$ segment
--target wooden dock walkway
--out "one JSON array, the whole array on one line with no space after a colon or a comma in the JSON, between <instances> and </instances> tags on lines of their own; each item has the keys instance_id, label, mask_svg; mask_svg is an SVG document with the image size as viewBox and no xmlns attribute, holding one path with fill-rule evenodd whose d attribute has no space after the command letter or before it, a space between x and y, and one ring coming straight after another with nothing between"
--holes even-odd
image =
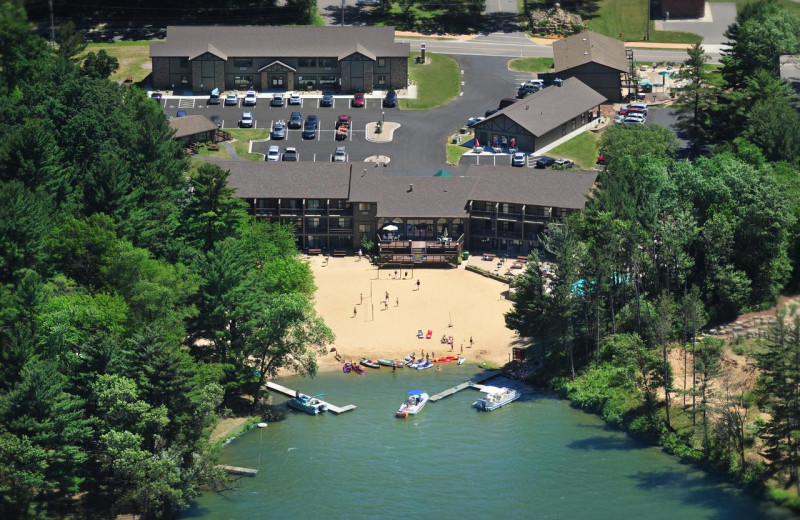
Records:
<instances>
[{"instance_id":1,"label":"wooden dock walkway","mask_svg":"<svg viewBox=\"0 0 800 520\"><path fill-rule=\"evenodd\" d=\"M461 384L438 393L429 398L430 401L437 401L454 394L464 389L472 386L479 389L481 387L478 384L501 374L501 370L488 370Z\"/></svg>"},{"instance_id":2,"label":"wooden dock walkway","mask_svg":"<svg viewBox=\"0 0 800 520\"><path fill-rule=\"evenodd\" d=\"M226 472L239 475L250 476L256 476L259 470L255 469L240 467L224 465L220 467L226 471Z\"/></svg>"},{"instance_id":3,"label":"wooden dock walkway","mask_svg":"<svg viewBox=\"0 0 800 520\"><path fill-rule=\"evenodd\" d=\"M295 397L297 391L272 382L267 381L266 385L268 389L291 397ZM332 404L325 401L319 400L327 405L327 410L338 415L350 411L355 410L356 406L351 404L341 407Z\"/></svg>"}]
</instances>

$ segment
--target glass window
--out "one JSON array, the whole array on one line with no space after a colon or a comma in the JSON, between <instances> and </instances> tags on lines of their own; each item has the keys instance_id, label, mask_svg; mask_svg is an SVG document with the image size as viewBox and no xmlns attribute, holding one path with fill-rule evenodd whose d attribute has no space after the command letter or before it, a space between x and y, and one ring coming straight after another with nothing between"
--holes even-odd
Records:
<instances>
[{"instance_id":1,"label":"glass window","mask_svg":"<svg viewBox=\"0 0 800 520\"><path fill-rule=\"evenodd\" d=\"M314 58L298 58L298 67L308 68L315 67L316 65L316 59Z\"/></svg>"},{"instance_id":2,"label":"glass window","mask_svg":"<svg viewBox=\"0 0 800 520\"><path fill-rule=\"evenodd\" d=\"M363 234L369 234L372 232L372 228L371 224L360 224L359 227L359 232Z\"/></svg>"},{"instance_id":3,"label":"glass window","mask_svg":"<svg viewBox=\"0 0 800 520\"><path fill-rule=\"evenodd\" d=\"M371 210L371 204L369 203L359 203L358 206L360 211L367 211Z\"/></svg>"},{"instance_id":4,"label":"glass window","mask_svg":"<svg viewBox=\"0 0 800 520\"><path fill-rule=\"evenodd\" d=\"M180 67L188 67L189 62L188 58L180 58L180 59L179 63Z\"/></svg>"},{"instance_id":5,"label":"glass window","mask_svg":"<svg viewBox=\"0 0 800 520\"><path fill-rule=\"evenodd\" d=\"M319 76L319 83L323 85L326 84L336 84L337 82L337 77L335 76Z\"/></svg>"},{"instance_id":6,"label":"glass window","mask_svg":"<svg viewBox=\"0 0 800 520\"><path fill-rule=\"evenodd\" d=\"M308 199L307 202L307 209L319 209L320 207L320 200L318 199Z\"/></svg>"},{"instance_id":7,"label":"glass window","mask_svg":"<svg viewBox=\"0 0 800 520\"><path fill-rule=\"evenodd\" d=\"M332 68L337 66L337 59L335 58L319 58L318 61L318 66L321 67L328 68Z\"/></svg>"},{"instance_id":8,"label":"glass window","mask_svg":"<svg viewBox=\"0 0 800 520\"><path fill-rule=\"evenodd\" d=\"M384 75L378 75L377 77L377 81L379 85L382 85L386 83L386 76Z\"/></svg>"},{"instance_id":9,"label":"glass window","mask_svg":"<svg viewBox=\"0 0 800 520\"><path fill-rule=\"evenodd\" d=\"M239 86L248 86L252 85L253 81L252 80L252 76L248 75L239 75L234 77L234 85Z\"/></svg>"},{"instance_id":10,"label":"glass window","mask_svg":"<svg viewBox=\"0 0 800 520\"><path fill-rule=\"evenodd\" d=\"M386 59L384 58L378 58L378 67L380 67L382 68L386 66Z\"/></svg>"},{"instance_id":11,"label":"glass window","mask_svg":"<svg viewBox=\"0 0 800 520\"><path fill-rule=\"evenodd\" d=\"M571 123L572 128L570 129L575 130L576 128L576 118L573 118L572 121L572 125Z\"/></svg>"},{"instance_id":12,"label":"glass window","mask_svg":"<svg viewBox=\"0 0 800 520\"><path fill-rule=\"evenodd\" d=\"M252 66L252 59L248 58L234 58L234 67L237 68L242 69L251 68Z\"/></svg>"}]
</instances>

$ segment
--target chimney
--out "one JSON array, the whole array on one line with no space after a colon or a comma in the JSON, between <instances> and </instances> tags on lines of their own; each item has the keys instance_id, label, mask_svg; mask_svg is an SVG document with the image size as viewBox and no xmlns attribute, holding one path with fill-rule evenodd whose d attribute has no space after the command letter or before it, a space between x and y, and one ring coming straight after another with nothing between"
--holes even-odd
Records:
<instances>
[{"instance_id":1,"label":"chimney","mask_svg":"<svg viewBox=\"0 0 800 520\"><path fill-rule=\"evenodd\" d=\"M412 192L413 190L413 184L409 184L408 192Z\"/></svg>"}]
</instances>

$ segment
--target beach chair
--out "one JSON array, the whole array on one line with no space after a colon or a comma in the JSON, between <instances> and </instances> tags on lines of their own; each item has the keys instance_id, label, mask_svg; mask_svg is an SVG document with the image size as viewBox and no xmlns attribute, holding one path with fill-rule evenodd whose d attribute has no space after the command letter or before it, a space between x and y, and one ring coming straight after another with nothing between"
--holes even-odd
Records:
<instances>
[{"instance_id":1,"label":"beach chair","mask_svg":"<svg viewBox=\"0 0 800 520\"><path fill-rule=\"evenodd\" d=\"M431 329L429 329L425 337L427 338L425 339L431 339L432 335L433 334Z\"/></svg>"},{"instance_id":2,"label":"beach chair","mask_svg":"<svg viewBox=\"0 0 800 520\"><path fill-rule=\"evenodd\" d=\"M422 329L419 329L417 335L417 336L419 339L423 339L424 335Z\"/></svg>"}]
</instances>

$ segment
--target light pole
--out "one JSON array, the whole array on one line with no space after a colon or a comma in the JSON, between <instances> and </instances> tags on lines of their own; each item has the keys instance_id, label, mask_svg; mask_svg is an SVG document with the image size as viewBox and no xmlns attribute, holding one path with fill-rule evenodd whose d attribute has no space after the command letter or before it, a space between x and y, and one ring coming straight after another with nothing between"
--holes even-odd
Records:
<instances>
[{"instance_id":1,"label":"light pole","mask_svg":"<svg viewBox=\"0 0 800 520\"><path fill-rule=\"evenodd\" d=\"M385 111L382 111L382 124L385 123Z\"/></svg>"}]
</instances>

